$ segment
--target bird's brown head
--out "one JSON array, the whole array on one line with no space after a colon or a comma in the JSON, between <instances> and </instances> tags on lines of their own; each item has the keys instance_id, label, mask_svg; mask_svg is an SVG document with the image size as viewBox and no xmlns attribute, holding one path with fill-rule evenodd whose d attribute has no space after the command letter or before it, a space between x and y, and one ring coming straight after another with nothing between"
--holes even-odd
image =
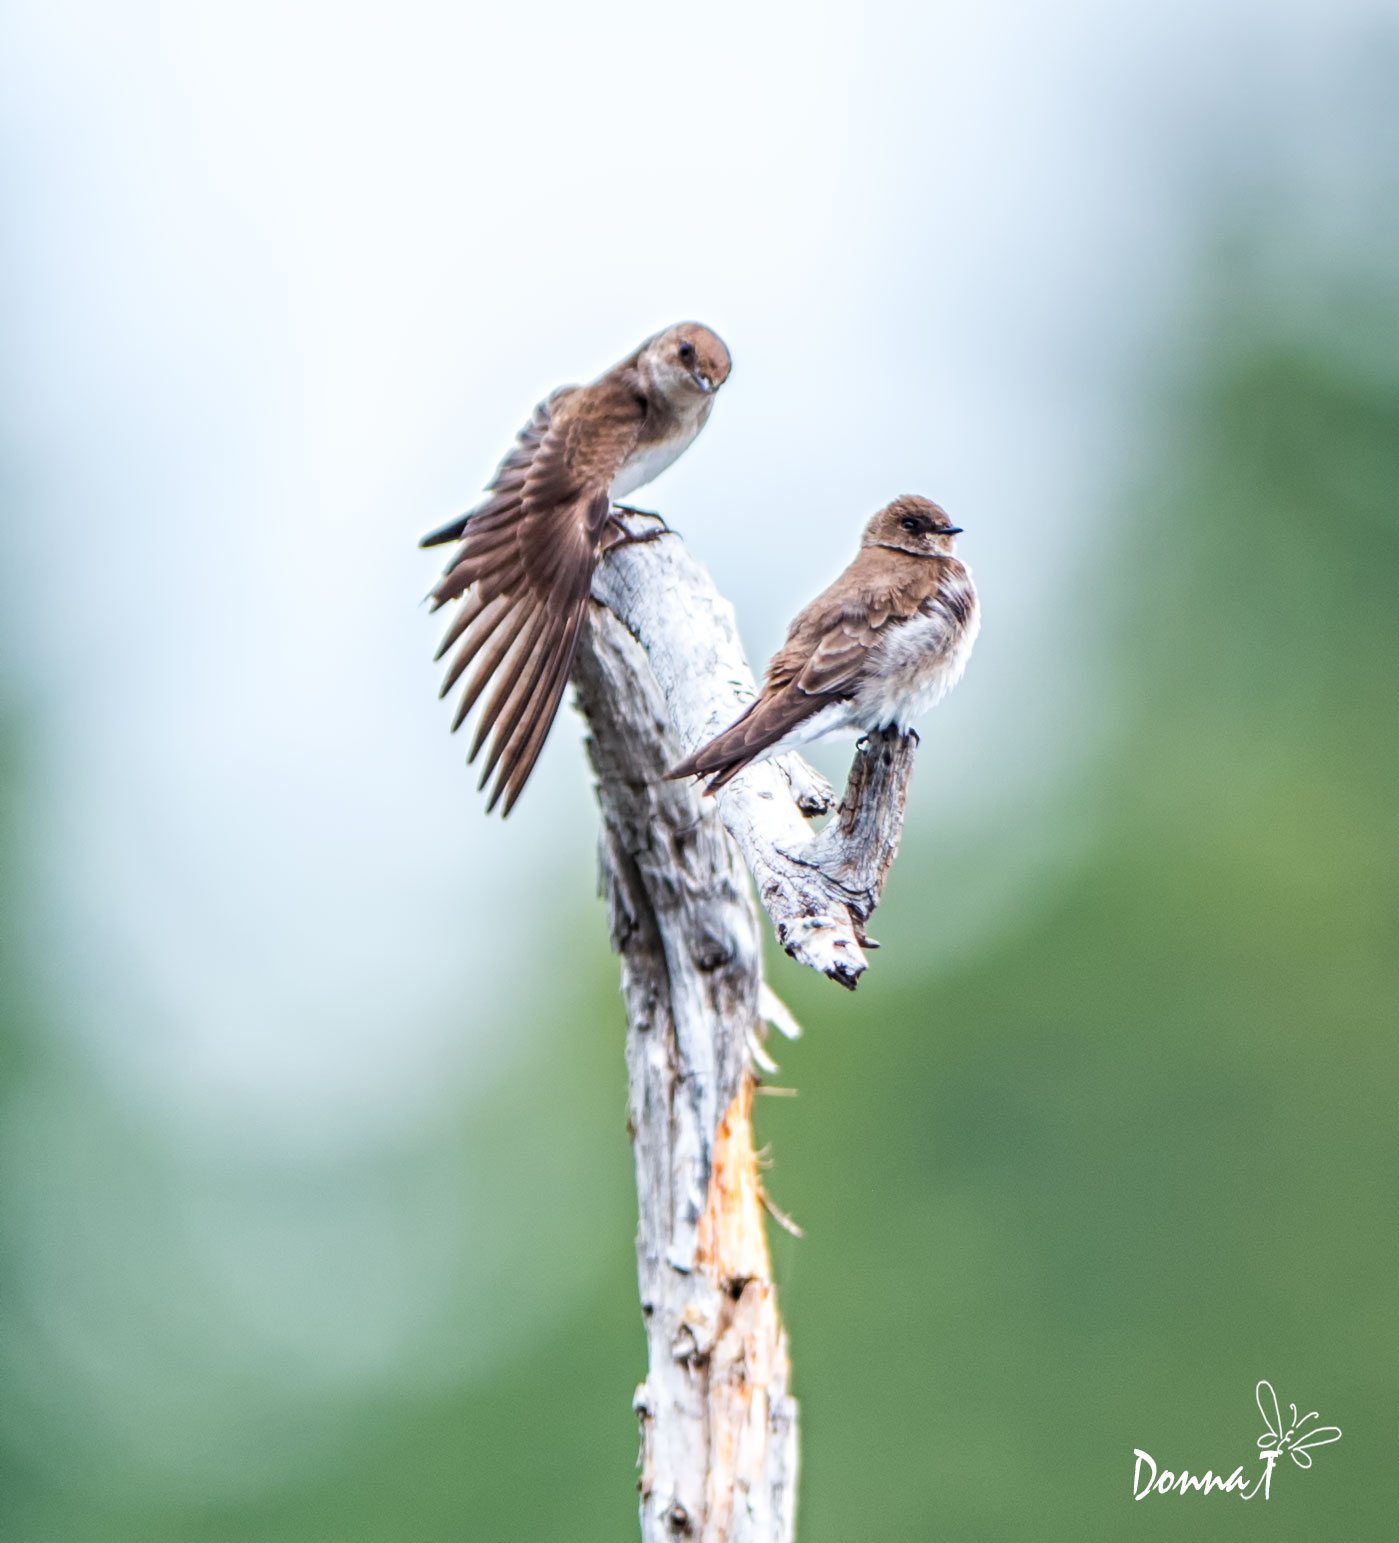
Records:
<instances>
[{"instance_id":1,"label":"bird's brown head","mask_svg":"<svg viewBox=\"0 0 1399 1543\"><path fill-rule=\"evenodd\" d=\"M669 328L650 339L641 352L641 364L655 386L667 397L675 398L711 396L725 382L731 370L731 360L727 347L717 335L701 324L686 321Z\"/></svg>"},{"instance_id":2,"label":"bird's brown head","mask_svg":"<svg viewBox=\"0 0 1399 1543\"><path fill-rule=\"evenodd\" d=\"M905 495L895 500L871 518L864 530L862 546L880 546L922 557L954 556L956 535L962 531L939 505L917 495Z\"/></svg>"}]
</instances>

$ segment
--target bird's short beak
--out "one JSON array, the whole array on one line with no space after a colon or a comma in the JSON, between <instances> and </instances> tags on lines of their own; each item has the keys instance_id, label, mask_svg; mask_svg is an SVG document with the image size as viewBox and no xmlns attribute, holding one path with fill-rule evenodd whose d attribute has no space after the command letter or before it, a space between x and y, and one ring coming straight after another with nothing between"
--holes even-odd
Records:
<instances>
[{"instance_id":1,"label":"bird's short beak","mask_svg":"<svg viewBox=\"0 0 1399 1543\"><path fill-rule=\"evenodd\" d=\"M714 388L708 377L697 371L694 371L692 376L700 390L705 394L711 394Z\"/></svg>"},{"instance_id":2,"label":"bird's short beak","mask_svg":"<svg viewBox=\"0 0 1399 1543\"><path fill-rule=\"evenodd\" d=\"M946 535L954 535L963 533L963 527L948 526L942 528L940 533Z\"/></svg>"}]
</instances>

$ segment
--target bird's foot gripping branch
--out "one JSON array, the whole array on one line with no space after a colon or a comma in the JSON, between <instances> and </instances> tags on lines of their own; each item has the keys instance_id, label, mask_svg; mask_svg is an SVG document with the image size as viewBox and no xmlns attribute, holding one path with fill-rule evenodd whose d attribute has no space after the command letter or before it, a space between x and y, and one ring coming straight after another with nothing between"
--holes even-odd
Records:
<instances>
[{"instance_id":1,"label":"bird's foot gripping branch","mask_svg":"<svg viewBox=\"0 0 1399 1543\"><path fill-rule=\"evenodd\" d=\"M790 1543L795 1519L798 1408L790 1393L787 1349L765 1243L750 1114L755 1058L770 1067L762 1043L763 1021L796 1027L763 983L761 927L754 890L792 957L852 988L866 967L864 930L897 847L914 745L913 737L873 735L860 751L841 807L818 837L810 834L807 817L830 810L831 789L794 754L754 764L711 798L692 780L667 780L666 769L731 722L754 690L730 608L677 536L617 549L598 568L574 674L604 815L600 867L628 1015L629 1119L639 1200L638 1275L648 1347L648 1375L635 1398L641 1426L641 1518L644 1543L689 1538L727 1543Z\"/></svg>"}]
</instances>

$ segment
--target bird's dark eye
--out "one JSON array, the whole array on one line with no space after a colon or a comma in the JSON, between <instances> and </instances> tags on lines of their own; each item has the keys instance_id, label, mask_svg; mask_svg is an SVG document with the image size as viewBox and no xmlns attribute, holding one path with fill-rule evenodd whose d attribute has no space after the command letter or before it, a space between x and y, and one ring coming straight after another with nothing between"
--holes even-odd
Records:
<instances>
[{"instance_id":1,"label":"bird's dark eye","mask_svg":"<svg viewBox=\"0 0 1399 1543\"><path fill-rule=\"evenodd\" d=\"M687 362L694 358L695 351L694 345L687 341L681 343L678 350L680 359Z\"/></svg>"},{"instance_id":2,"label":"bird's dark eye","mask_svg":"<svg viewBox=\"0 0 1399 1543\"><path fill-rule=\"evenodd\" d=\"M915 517L908 517L901 521L902 527L909 532L916 533L922 529L922 522Z\"/></svg>"}]
</instances>

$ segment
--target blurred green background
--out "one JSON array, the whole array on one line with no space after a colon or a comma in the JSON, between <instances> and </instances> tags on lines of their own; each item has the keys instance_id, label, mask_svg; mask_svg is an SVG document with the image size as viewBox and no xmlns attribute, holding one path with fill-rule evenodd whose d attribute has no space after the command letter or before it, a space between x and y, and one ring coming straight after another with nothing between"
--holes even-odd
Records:
<instances>
[{"instance_id":1,"label":"blurred green background","mask_svg":"<svg viewBox=\"0 0 1399 1543\"><path fill-rule=\"evenodd\" d=\"M926 725L908 836L875 929L885 946L854 999L772 958L771 978L807 1031L777 1053L796 1098L759 1101L772 1195L807 1232L772 1239L803 1419L802 1539L1383 1538L1398 1515L1399 1055L1399 219L1392 30L1365 13L1335 98L1363 97L1347 153L1304 175L1287 155L1258 153L1265 176L1215 164L1251 142L1234 126L1207 140L1189 194L1202 236L1150 329L1101 316L1126 335L1123 398L1073 449L1081 530L1050 577L1038 621L997 648L996 576L1040 558L1007 542L991 565L986 640L956 698ZM120 972L64 931L58 871L82 866L55 802L83 748L64 740L56 686L27 660L14 581L3 731L0 1358L0 1534L26 1543L625 1538L635 1534L633 1386L643 1377L616 972L587 872L588 806L580 792L552 813L582 832L522 864L510 968L471 1031L510 1048L459 1066L449 1045L481 986L466 958L444 965L442 1060L423 1063L439 1095L402 1120L356 1104L339 1133L239 1103L236 1013L205 1103L143 1071L181 1032L99 1012ZM1258 1378L1346 1433L1306 1471L1280 1464L1269 1503L1131 1496L1133 1447L1174 1470L1255 1470ZM1052 703L1067 750L1045 752L1031 707L976 717L977 692L1071 670L1089 702ZM11 381L5 502L10 547L43 502L22 386ZM1024 775L992 810L970 819L957 740L972 734ZM1027 485L1065 473L1034 450L1035 427L1008 412L997 428ZM217 931L232 973L268 1002L281 987L237 932ZM1102 341L1083 328L1057 339L1042 394L1081 371ZM446 877L462 935L487 924L480 866ZM156 950L182 960L182 936L138 886L111 903L152 915ZM563 964L539 980L531 952L541 931L565 939ZM510 863L516 821L475 862ZM373 1050L392 1082L393 1036ZM190 964L193 993L222 989ZM392 689L432 696L421 673ZM975 505L976 465L955 474Z\"/></svg>"}]
</instances>

